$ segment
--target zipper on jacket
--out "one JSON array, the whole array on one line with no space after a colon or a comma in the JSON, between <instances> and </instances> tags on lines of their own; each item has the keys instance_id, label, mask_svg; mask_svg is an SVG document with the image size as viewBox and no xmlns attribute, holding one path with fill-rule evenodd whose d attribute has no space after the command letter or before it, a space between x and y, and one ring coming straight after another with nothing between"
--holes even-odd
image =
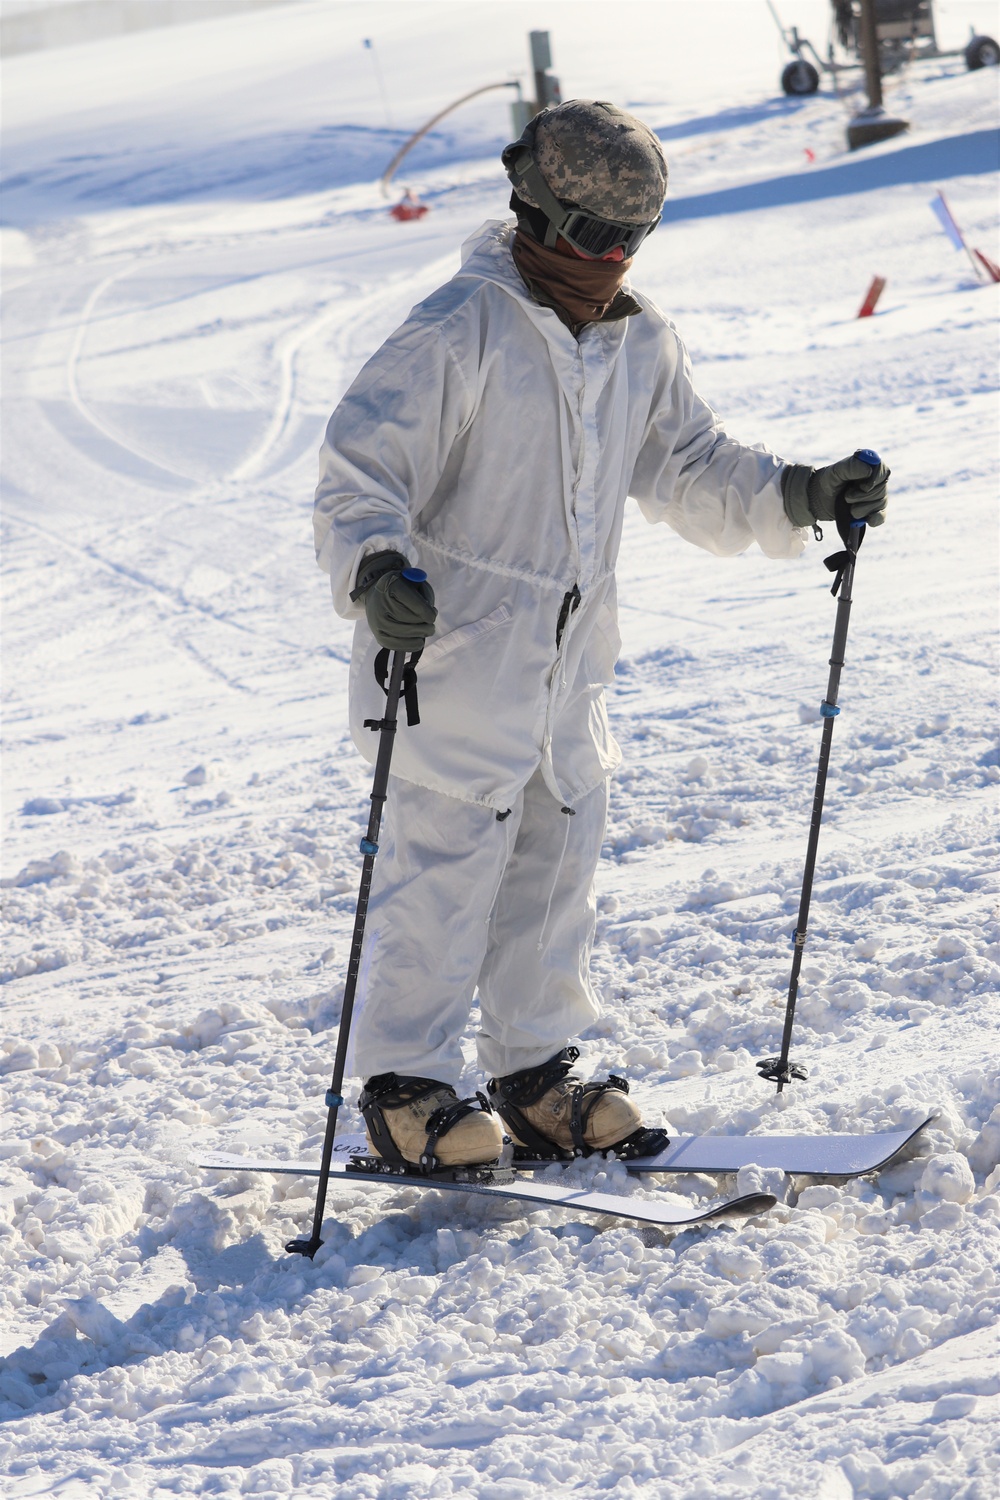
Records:
<instances>
[{"instance_id":1,"label":"zipper on jacket","mask_svg":"<svg viewBox=\"0 0 1000 1500\"><path fill-rule=\"evenodd\" d=\"M574 584L572 589L566 593L562 601L556 628L556 648L560 647L565 628L571 614L580 606L581 596L578 586Z\"/></svg>"}]
</instances>

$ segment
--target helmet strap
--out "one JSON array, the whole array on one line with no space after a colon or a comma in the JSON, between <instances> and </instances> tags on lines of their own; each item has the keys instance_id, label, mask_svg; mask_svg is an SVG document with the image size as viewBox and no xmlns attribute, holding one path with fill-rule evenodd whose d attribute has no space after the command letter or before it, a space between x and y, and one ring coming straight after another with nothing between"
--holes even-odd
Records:
<instances>
[{"instance_id":1,"label":"helmet strap","mask_svg":"<svg viewBox=\"0 0 1000 1500\"><path fill-rule=\"evenodd\" d=\"M544 243L547 248L555 248L559 231L570 217L570 212L561 205L549 187L533 159L530 147L527 143L518 143L518 148L513 154L508 166L508 174L517 189L522 183L526 185L531 195L548 220Z\"/></svg>"}]
</instances>

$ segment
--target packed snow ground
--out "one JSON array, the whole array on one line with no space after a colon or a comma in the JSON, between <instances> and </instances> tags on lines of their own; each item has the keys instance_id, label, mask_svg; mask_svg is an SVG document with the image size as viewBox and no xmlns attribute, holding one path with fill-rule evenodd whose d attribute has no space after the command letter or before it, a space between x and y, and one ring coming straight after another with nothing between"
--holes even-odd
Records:
<instances>
[{"instance_id":1,"label":"packed snow ground","mask_svg":"<svg viewBox=\"0 0 1000 1500\"><path fill-rule=\"evenodd\" d=\"M5 66L4 377L6 901L0 1466L12 1497L136 1495L575 1496L987 1500L997 1485L1000 1094L995 1033L1000 944L995 898L996 288L978 286L926 206L942 186L971 240L996 258L996 75L927 63L891 86L912 133L858 159L843 156L844 101L774 97L781 57L764 5L618 5L611 39L604 7L475 4L295 5L187 28L22 57ZM847 1185L770 1181L784 1201L766 1217L668 1236L473 1198L334 1185L323 1248L312 1266L281 1251L310 1218L312 1183L197 1172L198 1148L317 1153L354 902L369 775L345 733L349 627L334 617L309 544L315 453L326 416L368 351L457 264L457 244L485 218L504 214L504 105L488 98L439 129L402 173L434 209L420 224L394 225L373 183L405 132L462 90L524 67L524 32L548 25L566 92L613 96L659 128L672 161L671 221L643 248L634 277L676 318L692 349L699 385L742 438L809 462L874 445L894 468L891 520L862 549L794 1051L811 1075L777 1099L752 1068L779 1040L834 614L820 545L797 563L714 559L630 516L619 569L625 646L611 708L626 762L614 785L594 968L607 1013L583 1042L588 1066L627 1070L648 1113L680 1131L879 1130L937 1113L916 1159ZM622 1192L715 1196L733 1181L626 1182L622 1169L588 1162L577 1178ZM387 125L361 35L376 36L395 114ZM853 319L874 273L889 278L877 318ZM821 39L825 5L782 7ZM938 6L989 31L990 5Z\"/></svg>"}]
</instances>

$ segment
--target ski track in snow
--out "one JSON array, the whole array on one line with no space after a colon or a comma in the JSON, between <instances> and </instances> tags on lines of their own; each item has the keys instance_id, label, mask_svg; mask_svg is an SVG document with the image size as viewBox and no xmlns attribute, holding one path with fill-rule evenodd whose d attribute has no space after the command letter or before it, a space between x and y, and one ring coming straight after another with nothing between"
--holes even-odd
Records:
<instances>
[{"instance_id":1,"label":"ski track in snow","mask_svg":"<svg viewBox=\"0 0 1000 1500\"><path fill-rule=\"evenodd\" d=\"M933 223L926 183L668 225L643 248L635 277L679 322L702 388L740 435L795 459L827 461L861 444L879 447L894 469L891 521L862 548L793 1047L811 1075L778 1098L752 1067L779 1044L835 609L817 546L799 563L713 559L628 516L619 575L624 649L610 708L623 751L601 870L594 975L606 1012L582 1041L588 1067L626 1069L648 1115L680 1132L888 1129L936 1114L914 1158L845 1185L764 1173L635 1181L614 1163L577 1163L571 1181L630 1195L771 1190L782 1200L768 1216L669 1234L471 1197L333 1182L324 1245L312 1266L281 1251L310 1218L313 1182L196 1171L198 1149L318 1156L353 914L369 774L345 732L350 628L333 616L309 543L315 456L327 414L369 351L453 268L460 239L505 205L494 107L434 135L412 170L435 211L418 225L390 227L374 181L398 139L363 111L328 128L328 84L315 59L322 8L304 5L199 27L223 51L239 32L251 83L194 81L184 122L158 99L61 97L44 134L24 99L59 95L73 51L15 60L7 220L23 229L4 288L5 840L0 1227L0 1462L11 1497L199 1494L534 1497L537 1493L767 1500L989 1500L997 1481L1000 1095L995 1037L1000 954L996 869L995 534L995 287L979 287ZM614 91L662 130L676 199L799 171L805 142L823 164L842 159L843 104L767 98L747 71L730 92L665 92L644 77ZM888 84L919 140L960 135L996 122L995 76L936 63ZM385 5L434 97L412 96L415 119L458 91L479 43L471 10ZM995 178L972 174L942 183L972 243L995 255ZM169 74L180 29L92 45L90 54ZM872 273L889 277L877 318L852 316ZM591 90L587 26L565 68ZM261 77L287 129L258 116ZM694 56L707 23L685 8ZM447 24L453 49L443 62L433 28ZM205 145L222 119L236 146Z\"/></svg>"}]
</instances>

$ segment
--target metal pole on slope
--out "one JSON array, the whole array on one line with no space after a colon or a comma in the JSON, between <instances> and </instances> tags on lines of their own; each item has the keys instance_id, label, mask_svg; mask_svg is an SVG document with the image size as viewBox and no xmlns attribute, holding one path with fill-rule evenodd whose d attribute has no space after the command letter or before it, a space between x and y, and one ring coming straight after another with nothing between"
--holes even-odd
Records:
<instances>
[{"instance_id":1,"label":"metal pole on slope","mask_svg":"<svg viewBox=\"0 0 1000 1500\"><path fill-rule=\"evenodd\" d=\"M874 0L861 0L861 39L867 91L870 105L874 110L883 104L875 9Z\"/></svg>"},{"instance_id":2,"label":"metal pole on slope","mask_svg":"<svg viewBox=\"0 0 1000 1500\"><path fill-rule=\"evenodd\" d=\"M547 107L561 103L561 90L559 80L551 71L552 61L550 35L549 31L533 31L528 34L535 88L535 112L539 112Z\"/></svg>"},{"instance_id":3,"label":"metal pole on slope","mask_svg":"<svg viewBox=\"0 0 1000 1500\"><path fill-rule=\"evenodd\" d=\"M837 701L849 627L856 555L865 531L865 523L852 520L845 504L836 524L847 549L826 559L826 566L838 574L831 592L839 595L826 696L819 711L824 719L800 903L794 939L793 956L780 1056L758 1060L757 1067L762 1078L776 1083L778 1094L793 1079L804 1080L807 1075L804 1066L789 1061L789 1055L801 965L806 938L835 717L840 713ZM880 457L871 450L859 450L857 456L874 469L880 465Z\"/></svg>"},{"instance_id":4,"label":"metal pole on slope","mask_svg":"<svg viewBox=\"0 0 1000 1500\"><path fill-rule=\"evenodd\" d=\"M378 85L386 117L387 124L390 129L394 129L393 123L383 76L374 40L366 37L362 42L363 48L370 51Z\"/></svg>"},{"instance_id":5,"label":"metal pole on slope","mask_svg":"<svg viewBox=\"0 0 1000 1500\"><path fill-rule=\"evenodd\" d=\"M392 655L386 691L385 713L380 721L366 721L366 727L379 729L380 738L370 799L371 805L367 831L359 846L364 857L332 1078L325 1100L328 1111L311 1235L286 1242L285 1251L304 1255L312 1259L322 1243L321 1234L339 1109L344 1103L342 1092L370 891L383 809L386 800L388 780L397 721L398 706L404 679L406 652L396 651ZM422 582L427 576L417 569L408 569L405 576Z\"/></svg>"},{"instance_id":6,"label":"metal pole on slope","mask_svg":"<svg viewBox=\"0 0 1000 1500\"><path fill-rule=\"evenodd\" d=\"M848 148L852 151L892 137L908 129L909 122L892 116L884 110L878 47L877 22L875 0L861 0L861 24L860 33L869 105L852 118L847 129Z\"/></svg>"}]
</instances>

